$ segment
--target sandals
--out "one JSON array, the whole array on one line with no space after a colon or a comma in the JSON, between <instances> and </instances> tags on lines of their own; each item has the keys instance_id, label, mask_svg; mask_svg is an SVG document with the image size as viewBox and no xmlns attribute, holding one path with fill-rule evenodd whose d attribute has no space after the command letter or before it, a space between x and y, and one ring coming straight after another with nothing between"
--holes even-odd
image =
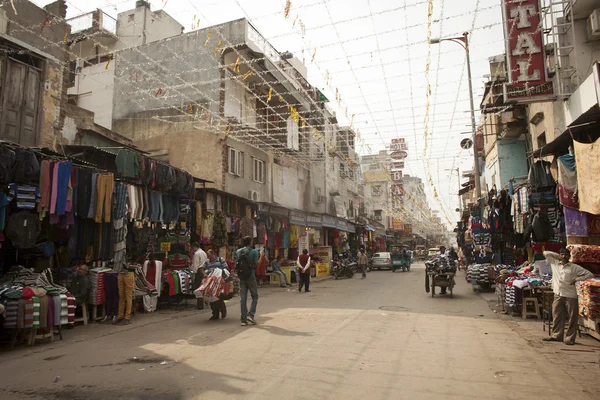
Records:
<instances>
[{"instance_id":1,"label":"sandals","mask_svg":"<svg viewBox=\"0 0 600 400\"><path fill-rule=\"evenodd\" d=\"M550 342L558 342L562 341L562 340L552 337L546 337L542 339L543 341Z\"/></svg>"}]
</instances>

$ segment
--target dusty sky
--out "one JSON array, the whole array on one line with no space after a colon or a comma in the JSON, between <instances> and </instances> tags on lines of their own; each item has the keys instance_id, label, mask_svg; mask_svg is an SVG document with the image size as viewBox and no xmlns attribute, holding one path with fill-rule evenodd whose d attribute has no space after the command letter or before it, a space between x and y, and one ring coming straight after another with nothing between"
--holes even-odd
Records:
<instances>
[{"instance_id":1,"label":"dusty sky","mask_svg":"<svg viewBox=\"0 0 600 400\"><path fill-rule=\"evenodd\" d=\"M447 42L437 45L427 45L429 0L292 0L288 18L284 17L285 0L152 0L152 10L163 9L177 19L188 31L192 30L195 15L200 28L243 17L247 18L279 51L290 51L307 64L310 83L324 90L343 123L347 107L349 117L354 113L353 125L360 133L357 149L360 154L369 154L385 148L392 138L404 137L408 143L409 155L404 173L421 177L426 184L428 202L432 209L439 210L443 221L456 221L458 181L455 169L472 170L472 151L462 150L459 145L461 139L468 137L470 130L468 85L464 50L457 44ZM503 53L504 45L500 0L432 0L431 38L459 36L465 31L471 32L471 61L476 110L480 104L485 74L489 74L488 57ZM136 1L68 0L68 18L99 8L111 15L134 8ZM427 77L430 83L428 136L424 135L427 98ZM334 101L337 88L342 98L340 107ZM431 54L430 68L426 74L427 51ZM33 0L40 5L48 4L50 0ZM328 87L326 83L327 71L331 77ZM440 196L433 197L433 186Z\"/></svg>"}]
</instances>

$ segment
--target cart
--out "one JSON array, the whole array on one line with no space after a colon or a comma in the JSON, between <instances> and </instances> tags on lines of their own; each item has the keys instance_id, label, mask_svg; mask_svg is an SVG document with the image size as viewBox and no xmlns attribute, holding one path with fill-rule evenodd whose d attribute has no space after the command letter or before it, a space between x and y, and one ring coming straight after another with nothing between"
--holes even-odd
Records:
<instances>
[{"instance_id":1,"label":"cart","mask_svg":"<svg viewBox=\"0 0 600 400\"><path fill-rule=\"evenodd\" d=\"M453 296L453 288L455 284L455 279L454 281L455 273L453 272L445 272L441 273L432 271L427 273L430 277L431 283L431 291L432 297L435 297L435 287L445 288L449 291L451 299Z\"/></svg>"}]
</instances>

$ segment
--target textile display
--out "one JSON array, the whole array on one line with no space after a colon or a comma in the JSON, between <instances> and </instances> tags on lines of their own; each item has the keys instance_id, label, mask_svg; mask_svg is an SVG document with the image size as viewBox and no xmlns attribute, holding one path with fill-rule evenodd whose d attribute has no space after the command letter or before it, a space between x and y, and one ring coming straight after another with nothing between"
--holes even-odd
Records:
<instances>
[{"instance_id":1,"label":"textile display","mask_svg":"<svg viewBox=\"0 0 600 400\"><path fill-rule=\"evenodd\" d=\"M493 284L497 275L498 275L500 270L506 268L503 266L495 266L491 264L474 264L467 267L466 281L470 283L476 282L480 284Z\"/></svg>"},{"instance_id":2,"label":"textile display","mask_svg":"<svg viewBox=\"0 0 600 400\"><path fill-rule=\"evenodd\" d=\"M600 318L600 278L595 278L593 279L587 280L576 284L579 302L579 314L583 316L594 320Z\"/></svg>"},{"instance_id":3,"label":"textile display","mask_svg":"<svg viewBox=\"0 0 600 400\"><path fill-rule=\"evenodd\" d=\"M600 175L600 142L597 141L590 144L581 143L574 140L573 145L577 162L577 184L579 203L579 210L587 212L591 214L600 214L600 196L597 189L597 180Z\"/></svg>"},{"instance_id":4,"label":"textile display","mask_svg":"<svg viewBox=\"0 0 600 400\"><path fill-rule=\"evenodd\" d=\"M564 206L575 209L579 209L579 203L577 189L578 186L577 181L577 173L575 160L575 156L571 154L567 154L562 156L558 157L559 196L560 203Z\"/></svg>"},{"instance_id":5,"label":"textile display","mask_svg":"<svg viewBox=\"0 0 600 400\"><path fill-rule=\"evenodd\" d=\"M600 246L592 245L569 245L568 248L571 253L571 263L600 263Z\"/></svg>"},{"instance_id":6,"label":"textile display","mask_svg":"<svg viewBox=\"0 0 600 400\"><path fill-rule=\"evenodd\" d=\"M202 297L209 299L209 301L213 302L219 300L219 296L225 292L225 281L230 275L229 271L225 269L217 268L212 268L209 273L203 280L201 286L193 292L197 298Z\"/></svg>"},{"instance_id":7,"label":"textile display","mask_svg":"<svg viewBox=\"0 0 600 400\"><path fill-rule=\"evenodd\" d=\"M571 208L565 205L563 209L565 224L565 232L567 236L587 237L589 235L588 226L588 213Z\"/></svg>"},{"instance_id":8,"label":"textile display","mask_svg":"<svg viewBox=\"0 0 600 400\"><path fill-rule=\"evenodd\" d=\"M162 272L162 262L158 261L153 261L153 262L146 260L143 265L143 273L146 279L149 284L154 286L155 290L159 291L160 287ZM157 309L158 299L158 295L144 295L142 299L145 311L148 312L152 312Z\"/></svg>"}]
</instances>

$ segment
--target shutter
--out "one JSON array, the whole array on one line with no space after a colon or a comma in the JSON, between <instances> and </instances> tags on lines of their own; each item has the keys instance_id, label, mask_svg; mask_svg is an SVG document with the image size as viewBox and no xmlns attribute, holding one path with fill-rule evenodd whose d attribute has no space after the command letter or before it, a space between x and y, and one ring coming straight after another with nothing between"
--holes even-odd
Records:
<instances>
[{"instance_id":1,"label":"shutter","mask_svg":"<svg viewBox=\"0 0 600 400\"><path fill-rule=\"evenodd\" d=\"M244 153L242 152L238 152L238 175L243 178L244 176Z\"/></svg>"}]
</instances>

